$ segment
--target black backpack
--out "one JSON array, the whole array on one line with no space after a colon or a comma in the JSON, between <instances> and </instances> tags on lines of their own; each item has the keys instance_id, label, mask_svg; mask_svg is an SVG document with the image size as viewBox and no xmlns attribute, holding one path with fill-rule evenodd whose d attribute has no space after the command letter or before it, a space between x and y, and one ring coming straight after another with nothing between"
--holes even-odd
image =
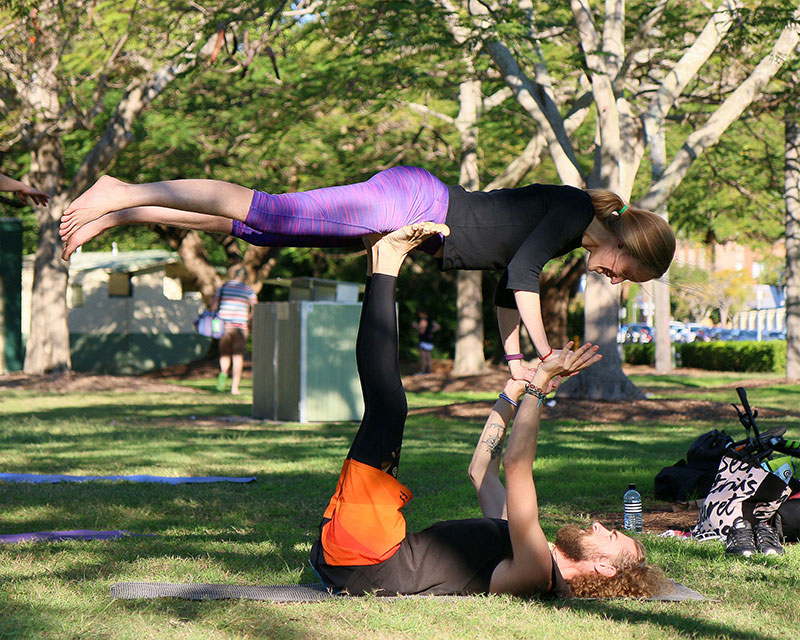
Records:
<instances>
[{"instance_id":1,"label":"black backpack","mask_svg":"<svg viewBox=\"0 0 800 640\"><path fill-rule=\"evenodd\" d=\"M723 431L715 429L698 437L689 448L685 460L681 459L673 465L662 469L655 478L655 497L664 501L677 502L706 498L716 475L723 452L733 444L733 439Z\"/></svg>"}]
</instances>

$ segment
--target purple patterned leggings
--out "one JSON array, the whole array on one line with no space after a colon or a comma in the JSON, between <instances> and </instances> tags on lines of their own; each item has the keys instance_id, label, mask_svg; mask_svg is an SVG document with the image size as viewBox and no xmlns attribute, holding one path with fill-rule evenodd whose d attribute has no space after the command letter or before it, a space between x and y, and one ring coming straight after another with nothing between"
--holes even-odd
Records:
<instances>
[{"instance_id":1,"label":"purple patterned leggings","mask_svg":"<svg viewBox=\"0 0 800 640\"><path fill-rule=\"evenodd\" d=\"M377 174L365 182L342 186L327 187L309 191L276 195L255 191L245 223L234 219L232 234L254 245L265 246L317 247L359 245L362 237L369 234L391 232L409 224L424 221L444 223L448 205L448 191L446 186L428 171L415 167L393 167Z\"/></svg>"}]
</instances>

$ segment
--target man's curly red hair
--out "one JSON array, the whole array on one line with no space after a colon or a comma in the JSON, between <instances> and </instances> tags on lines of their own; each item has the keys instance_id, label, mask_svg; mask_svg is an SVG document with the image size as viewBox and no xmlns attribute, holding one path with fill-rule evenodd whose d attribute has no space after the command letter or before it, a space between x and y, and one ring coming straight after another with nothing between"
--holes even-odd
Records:
<instances>
[{"instance_id":1,"label":"man's curly red hair","mask_svg":"<svg viewBox=\"0 0 800 640\"><path fill-rule=\"evenodd\" d=\"M614 563L617 570L613 577L606 577L595 573L576 577L568 583L575 598L607 598L622 597L643 598L669 594L673 589L672 582L666 576L660 568L654 565L648 565L637 559L623 557Z\"/></svg>"}]
</instances>

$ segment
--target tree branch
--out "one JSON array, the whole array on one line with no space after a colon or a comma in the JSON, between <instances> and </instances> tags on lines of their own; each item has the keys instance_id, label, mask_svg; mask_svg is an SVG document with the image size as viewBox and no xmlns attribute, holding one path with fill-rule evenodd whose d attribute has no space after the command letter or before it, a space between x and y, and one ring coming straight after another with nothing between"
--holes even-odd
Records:
<instances>
[{"instance_id":1,"label":"tree branch","mask_svg":"<svg viewBox=\"0 0 800 640\"><path fill-rule=\"evenodd\" d=\"M504 87L490 96L486 97L483 101L482 109L484 112L488 111L501 104L507 99L513 95L512 90L508 87Z\"/></svg>"},{"instance_id":2,"label":"tree branch","mask_svg":"<svg viewBox=\"0 0 800 640\"><path fill-rule=\"evenodd\" d=\"M103 135L87 155L69 185L68 192L71 197L87 188L104 168L110 164L120 151L125 147L132 137L132 128L135 120L164 90L174 79L196 66L201 57L210 54L213 49L215 38L211 37L197 51L193 51L191 46L142 80L131 85L121 99ZM199 43L203 30L198 30L193 42Z\"/></svg>"},{"instance_id":3,"label":"tree branch","mask_svg":"<svg viewBox=\"0 0 800 640\"><path fill-rule=\"evenodd\" d=\"M793 56L800 39L800 5L775 42L770 53L761 60L748 77L720 106L710 117L704 125L688 136L684 144L677 153L660 180L652 185L648 192L638 205L653 211L664 202L674 191L688 172L693 162L718 141L721 136L730 124L735 121L762 91L782 66L784 62Z\"/></svg>"},{"instance_id":4,"label":"tree branch","mask_svg":"<svg viewBox=\"0 0 800 640\"><path fill-rule=\"evenodd\" d=\"M417 103L406 103L406 106L410 109L422 115L434 117L442 120L450 124L454 124L455 120L453 117L434 110L427 106Z\"/></svg>"},{"instance_id":5,"label":"tree branch","mask_svg":"<svg viewBox=\"0 0 800 640\"><path fill-rule=\"evenodd\" d=\"M605 17L602 42L603 52L606 65L606 73L613 78L618 77L624 58L625 12L625 0L606 0L605 7Z\"/></svg>"},{"instance_id":6,"label":"tree branch","mask_svg":"<svg viewBox=\"0 0 800 640\"><path fill-rule=\"evenodd\" d=\"M644 48L646 37L663 15L666 8L670 0L659 0L658 3L643 20L628 46L626 55L618 71L614 82L615 92L618 93L622 90L621 84L634 67L635 58Z\"/></svg>"},{"instance_id":7,"label":"tree branch","mask_svg":"<svg viewBox=\"0 0 800 640\"><path fill-rule=\"evenodd\" d=\"M686 51L662 81L658 90L651 100L646 113L642 116L645 138L645 146L662 125L667 114L688 84L711 55L732 25L740 4L738 0L724 0L711 16L695 41Z\"/></svg>"},{"instance_id":8,"label":"tree branch","mask_svg":"<svg viewBox=\"0 0 800 640\"><path fill-rule=\"evenodd\" d=\"M584 179L580 171L578 162L564 127L563 120L551 98L541 87L526 76L507 47L499 41L492 41L486 46L490 54L503 75L506 83L512 90L518 102L533 119L545 134L550 152L563 183L579 186L584 185Z\"/></svg>"},{"instance_id":9,"label":"tree branch","mask_svg":"<svg viewBox=\"0 0 800 640\"><path fill-rule=\"evenodd\" d=\"M595 164L596 171L592 173L600 183L592 186L616 187L623 178L620 164L622 148L620 129L620 119L611 77L606 62L606 51L599 51L600 41L590 8L585 0L572 0L571 7L578 28L592 87L592 93L597 106L599 143L598 148L599 156ZM621 40L618 36L620 27L609 27L610 38L617 38L618 42L614 46L620 49L619 59L621 60ZM612 0L607 0L607 6L615 12L616 3ZM611 16L612 23L618 19Z\"/></svg>"},{"instance_id":10,"label":"tree branch","mask_svg":"<svg viewBox=\"0 0 800 640\"><path fill-rule=\"evenodd\" d=\"M485 190L515 187L527 173L539 165L543 153L547 147L547 141L545 135L539 130L531 139L522 153L509 164L505 170L485 186ZM582 124L589 112L590 100L584 100L584 104L573 109L570 116L565 120L565 130L569 136Z\"/></svg>"}]
</instances>

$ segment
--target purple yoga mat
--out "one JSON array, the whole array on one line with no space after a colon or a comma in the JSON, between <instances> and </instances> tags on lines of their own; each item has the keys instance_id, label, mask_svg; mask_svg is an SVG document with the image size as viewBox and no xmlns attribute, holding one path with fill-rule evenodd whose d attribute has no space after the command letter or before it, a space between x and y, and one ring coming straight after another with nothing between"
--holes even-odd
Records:
<instances>
[{"instance_id":1,"label":"purple yoga mat","mask_svg":"<svg viewBox=\"0 0 800 640\"><path fill-rule=\"evenodd\" d=\"M39 532L12 534L4 534L0 535L0 543L15 543L33 541L57 541L77 539L82 540L107 539L115 539L127 536L152 535L153 534L135 534L125 530L105 531L81 530Z\"/></svg>"},{"instance_id":2,"label":"purple yoga mat","mask_svg":"<svg viewBox=\"0 0 800 640\"><path fill-rule=\"evenodd\" d=\"M255 481L257 477L166 477L146 475L112 476L80 476L52 474L0 473L0 481L13 482L47 483L70 482L82 482L94 480L117 480L148 483L162 483L174 485L179 484L194 484L224 482L243 483L249 483Z\"/></svg>"}]
</instances>

